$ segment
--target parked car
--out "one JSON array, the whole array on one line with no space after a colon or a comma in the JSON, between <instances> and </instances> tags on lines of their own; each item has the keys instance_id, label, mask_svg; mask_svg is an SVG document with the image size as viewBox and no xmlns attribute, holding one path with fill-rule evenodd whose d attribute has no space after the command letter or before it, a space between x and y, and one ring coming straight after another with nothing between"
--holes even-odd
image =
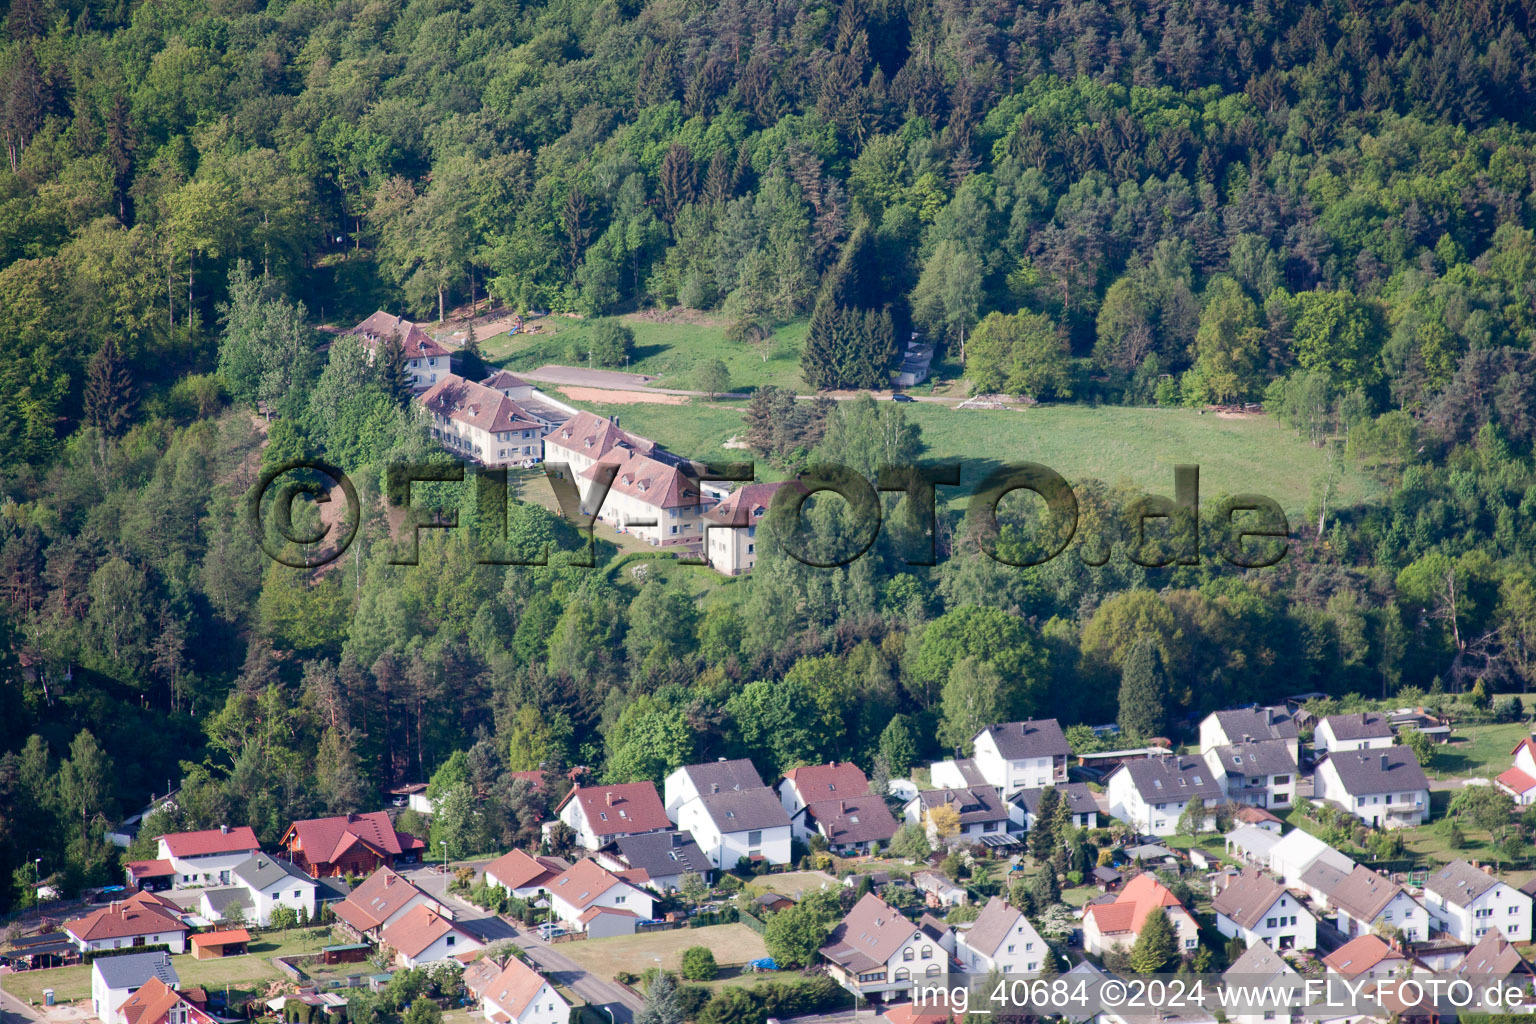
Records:
<instances>
[{"instance_id":1,"label":"parked car","mask_svg":"<svg viewBox=\"0 0 1536 1024\"><path fill-rule=\"evenodd\" d=\"M902 393L896 393L892 395L892 401L899 403L910 403L916 401L912 396Z\"/></svg>"}]
</instances>

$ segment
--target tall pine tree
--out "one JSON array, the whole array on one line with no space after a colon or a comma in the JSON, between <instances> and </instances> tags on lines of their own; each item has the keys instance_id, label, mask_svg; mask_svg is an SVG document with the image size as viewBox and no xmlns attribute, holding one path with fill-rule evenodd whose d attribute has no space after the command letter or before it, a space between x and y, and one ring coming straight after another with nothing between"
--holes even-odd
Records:
<instances>
[{"instance_id":1,"label":"tall pine tree","mask_svg":"<svg viewBox=\"0 0 1536 1024\"><path fill-rule=\"evenodd\" d=\"M131 372L115 340L109 336L87 365L83 399L85 419L88 424L99 429L108 436L118 436L128 423L133 410L134 392Z\"/></svg>"},{"instance_id":2,"label":"tall pine tree","mask_svg":"<svg viewBox=\"0 0 1536 1024\"><path fill-rule=\"evenodd\" d=\"M1147 738L1159 735L1165 725L1168 685L1157 650L1147 640L1138 640L1130 650L1122 667L1119 695L1119 723L1122 730L1134 737Z\"/></svg>"},{"instance_id":3,"label":"tall pine tree","mask_svg":"<svg viewBox=\"0 0 1536 1024\"><path fill-rule=\"evenodd\" d=\"M376 358L376 366L381 386L403 407L409 403L413 393L413 380L408 368L402 340L397 332L392 332L379 349Z\"/></svg>"}]
</instances>

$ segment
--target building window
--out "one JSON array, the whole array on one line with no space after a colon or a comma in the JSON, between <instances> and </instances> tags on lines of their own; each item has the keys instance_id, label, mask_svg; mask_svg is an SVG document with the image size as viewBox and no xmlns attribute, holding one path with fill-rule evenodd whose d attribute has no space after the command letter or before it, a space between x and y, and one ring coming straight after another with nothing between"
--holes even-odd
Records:
<instances>
[{"instance_id":1,"label":"building window","mask_svg":"<svg viewBox=\"0 0 1536 1024\"><path fill-rule=\"evenodd\" d=\"M753 830L748 832L748 846L754 848L760 847L762 842L762 832L759 830Z\"/></svg>"}]
</instances>

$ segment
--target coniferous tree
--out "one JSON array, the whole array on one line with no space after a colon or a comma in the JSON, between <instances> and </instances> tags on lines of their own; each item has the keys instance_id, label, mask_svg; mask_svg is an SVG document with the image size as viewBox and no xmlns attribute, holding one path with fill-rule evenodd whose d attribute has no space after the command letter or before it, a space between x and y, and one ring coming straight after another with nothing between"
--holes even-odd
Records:
<instances>
[{"instance_id":1,"label":"coniferous tree","mask_svg":"<svg viewBox=\"0 0 1536 1024\"><path fill-rule=\"evenodd\" d=\"M1165 909L1158 907L1149 912L1143 922L1142 928L1130 952L1131 969L1138 974L1152 974L1165 970L1178 954L1177 937Z\"/></svg>"},{"instance_id":2,"label":"coniferous tree","mask_svg":"<svg viewBox=\"0 0 1536 1024\"><path fill-rule=\"evenodd\" d=\"M84 408L86 422L113 437L121 433L130 420L133 409L133 385L132 374L114 338L108 337L87 365L84 393Z\"/></svg>"},{"instance_id":3,"label":"coniferous tree","mask_svg":"<svg viewBox=\"0 0 1536 1024\"><path fill-rule=\"evenodd\" d=\"M380 383L386 393L393 397L402 407L408 404L413 393L413 382L408 368L402 340L397 332L392 332L379 349L376 358L376 362Z\"/></svg>"},{"instance_id":4,"label":"coniferous tree","mask_svg":"<svg viewBox=\"0 0 1536 1024\"><path fill-rule=\"evenodd\" d=\"M1147 640L1138 640L1130 650L1122 667L1119 695L1119 723L1123 731L1133 736L1145 738L1160 735L1165 723L1168 686L1157 650Z\"/></svg>"},{"instance_id":5,"label":"coniferous tree","mask_svg":"<svg viewBox=\"0 0 1536 1024\"><path fill-rule=\"evenodd\" d=\"M1054 786L1048 786L1041 794L1034 824L1028 835L1028 847L1030 855L1038 861L1043 861L1050 857L1052 851L1058 843L1055 832L1057 807L1060 802L1060 795Z\"/></svg>"}]
</instances>

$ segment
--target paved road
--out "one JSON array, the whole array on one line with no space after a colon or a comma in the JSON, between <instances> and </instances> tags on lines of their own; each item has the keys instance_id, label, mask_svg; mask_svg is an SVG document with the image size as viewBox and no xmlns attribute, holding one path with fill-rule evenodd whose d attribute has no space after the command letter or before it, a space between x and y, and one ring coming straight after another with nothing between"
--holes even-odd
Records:
<instances>
[{"instance_id":1,"label":"paved road","mask_svg":"<svg viewBox=\"0 0 1536 1024\"><path fill-rule=\"evenodd\" d=\"M427 866L404 874L416 885L454 910L456 922L468 932L486 944L511 939L528 954L529 959L553 980L566 987L589 1003L612 1014L613 1024L629 1024L642 1004L634 995L610 980L593 975L555 946L545 942L532 930L520 928L506 919L467 902L446 890L451 877ZM468 865L480 870L485 862L475 862ZM467 865L454 863L455 868Z\"/></svg>"},{"instance_id":2,"label":"paved road","mask_svg":"<svg viewBox=\"0 0 1536 1024\"><path fill-rule=\"evenodd\" d=\"M42 1019L22 1000L3 991L0 991L0 1024L31 1024Z\"/></svg>"}]
</instances>

